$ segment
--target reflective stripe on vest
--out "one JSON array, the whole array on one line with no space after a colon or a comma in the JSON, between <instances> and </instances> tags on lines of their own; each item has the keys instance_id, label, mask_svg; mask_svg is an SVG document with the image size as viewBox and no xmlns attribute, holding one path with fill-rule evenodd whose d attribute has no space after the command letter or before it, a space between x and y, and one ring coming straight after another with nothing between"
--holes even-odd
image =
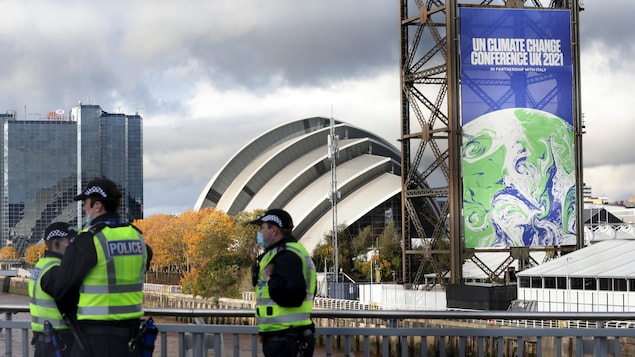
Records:
<instances>
[{"instance_id":1,"label":"reflective stripe on vest","mask_svg":"<svg viewBox=\"0 0 635 357\"><path fill-rule=\"evenodd\" d=\"M260 261L259 270L259 279L256 289L257 296L255 316L260 332L277 331L299 326L306 326L311 324L310 316L313 308L313 295L316 285L316 273L314 264L310 256L304 247L300 243L292 242L288 242L283 246L272 250L266 253ZM267 265L271 262L276 255L283 250L289 250L298 256L302 262L302 269L306 284L306 295L304 300L299 307L282 307L278 305L270 298L267 283L262 273Z\"/></svg>"},{"instance_id":2,"label":"reflective stripe on vest","mask_svg":"<svg viewBox=\"0 0 635 357\"><path fill-rule=\"evenodd\" d=\"M52 268L60 265L61 260L56 257L42 257L36 264L29 279L28 288L30 298L31 328L36 332L44 332L44 321L48 320L54 329L64 330L69 328L64 322L53 297L45 292L41 287L41 277Z\"/></svg>"},{"instance_id":3,"label":"reflective stripe on vest","mask_svg":"<svg viewBox=\"0 0 635 357\"><path fill-rule=\"evenodd\" d=\"M143 283L146 271L147 253L146 246L140 233L131 225L113 227L105 227L93 236L93 241L97 254L97 263L86 276L80 288L80 296L77 316L78 320L123 320L143 317Z\"/></svg>"},{"instance_id":4,"label":"reflective stripe on vest","mask_svg":"<svg viewBox=\"0 0 635 357\"><path fill-rule=\"evenodd\" d=\"M64 321L60 320L51 320L50 318L38 317L32 317L32 327L34 322L35 323L42 326L40 330L33 330L36 332L44 332L44 327L43 329L44 323L45 321L49 321L54 330L67 330L68 328Z\"/></svg>"}]
</instances>

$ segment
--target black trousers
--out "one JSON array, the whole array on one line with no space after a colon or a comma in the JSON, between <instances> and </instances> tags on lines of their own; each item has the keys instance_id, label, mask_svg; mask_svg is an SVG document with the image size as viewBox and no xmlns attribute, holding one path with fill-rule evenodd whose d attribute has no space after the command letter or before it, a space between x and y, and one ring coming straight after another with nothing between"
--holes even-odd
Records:
<instances>
[{"instance_id":1,"label":"black trousers","mask_svg":"<svg viewBox=\"0 0 635 357\"><path fill-rule=\"evenodd\" d=\"M138 357L142 355L142 348L137 348L131 351L129 344L136 331L134 327L117 327L105 325L93 325L87 326L85 325L80 327L86 340L88 350L83 350L78 343L74 344L71 357Z\"/></svg>"},{"instance_id":2,"label":"black trousers","mask_svg":"<svg viewBox=\"0 0 635 357\"><path fill-rule=\"evenodd\" d=\"M266 357L296 357L300 356L305 357L312 357L313 355L315 344L315 338L313 333L292 332L290 331L283 335L266 335L262 336L263 342L263 352Z\"/></svg>"}]
</instances>

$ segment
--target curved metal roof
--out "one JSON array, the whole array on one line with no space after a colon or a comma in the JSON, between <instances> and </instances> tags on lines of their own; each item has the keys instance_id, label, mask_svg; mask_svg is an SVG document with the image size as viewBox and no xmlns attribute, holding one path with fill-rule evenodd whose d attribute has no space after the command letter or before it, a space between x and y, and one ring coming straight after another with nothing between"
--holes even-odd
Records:
<instances>
[{"instance_id":1,"label":"curved metal roof","mask_svg":"<svg viewBox=\"0 0 635 357\"><path fill-rule=\"evenodd\" d=\"M331 186L330 163L327 146L327 139L330 133L330 119L314 117L295 121L276 127L250 142L232 157L209 182L199 197L194 208L213 207L234 215L242 211L252 211L257 209L282 208L290 213L295 223L294 234L310 252L332 231L332 207L329 197ZM390 199L400 199L401 188L400 171L400 153L398 149L376 135L343 122L335 121L335 131L339 138L339 154L337 164L337 188L341 195L337 205L338 223L348 227ZM436 202L432 202L433 211L438 212Z\"/></svg>"}]
</instances>

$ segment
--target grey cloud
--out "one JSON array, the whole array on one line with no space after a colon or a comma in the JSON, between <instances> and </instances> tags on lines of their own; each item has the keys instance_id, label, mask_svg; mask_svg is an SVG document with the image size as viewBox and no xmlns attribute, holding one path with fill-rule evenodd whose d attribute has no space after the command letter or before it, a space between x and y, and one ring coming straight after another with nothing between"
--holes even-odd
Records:
<instances>
[{"instance_id":1,"label":"grey cloud","mask_svg":"<svg viewBox=\"0 0 635 357\"><path fill-rule=\"evenodd\" d=\"M632 35L634 4L631 0L614 0L610 1L585 1L585 10L580 13L580 25L581 47L583 54L586 49L597 44L601 44L605 46L607 51L616 51L616 55L610 59L610 66L614 69L631 69L635 52L635 39Z\"/></svg>"},{"instance_id":2,"label":"grey cloud","mask_svg":"<svg viewBox=\"0 0 635 357\"><path fill-rule=\"evenodd\" d=\"M203 62L210 64L210 77L215 77L231 85L264 86L271 84L272 77L280 76L291 85L298 86L320 83L328 83L337 79L372 75L374 69L396 65L398 56L398 26L397 5L384 2L371 1L358 8L346 6L340 14L341 7L334 7L334 2L327 2L320 7L321 13L294 15L292 9L287 12L284 21L271 22L242 33L237 37L228 37L221 41L200 36L190 48L191 54Z\"/></svg>"},{"instance_id":3,"label":"grey cloud","mask_svg":"<svg viewBox=\"0 0 635 357\"><path fill-rule=\"evenodd\" d=\"M397 68L399 57L399 2L379 0L358 1L346 0L303 1L285 0L236 2L232 1L196 1L176 2L136 1L83 2L63 1L3 2L3 14L9 14L0 25L0 68L0 112L16 110L20 116L70 108L80 100L101 105L104 110L114 112L120 109L129 114L139 109L144 119L144 153L147 159L146 207L156 213L190 208L209 178L241 147L260 133L284 121L298 119L291 111L285 119L264 110L258 115L244 115L238 107L235 113L193 121L188 111L188 101L194 96L197 82L208 82L216 89L244 90L262 97L280 86L296 87L328 86L334 82L372 77L388 68ZM618 51L606 71L629 71L634 57L635 42L629 34L634 5L632 0L587 1L581 17L582 54L598 43ZM605 108L608 116L618 117L610 112L620 110L627 113L610 125L589 128L585 137L585 166L594 167L607 163L622 165L633 160L629 156L632 108ZM601 105L603 97L592 97L594 83L586 82L583 72L584 108ZM342 120L354 123L362 108L350 108ZM157 118L172 115L173 124L165 126L156 124ZM290 103L284 110L299 108L304 103ZM395 125L399 116L399 104L395 98ZM43 26L43 19L57 21ZM628 90L630 83L619 85Z\"/></svg>"}]
</instances>

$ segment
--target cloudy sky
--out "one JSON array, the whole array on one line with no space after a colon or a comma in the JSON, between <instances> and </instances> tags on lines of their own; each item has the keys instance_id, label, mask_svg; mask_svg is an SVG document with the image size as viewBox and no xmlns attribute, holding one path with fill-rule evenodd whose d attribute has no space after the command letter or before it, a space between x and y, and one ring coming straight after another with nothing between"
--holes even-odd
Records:
<instances>
[{"instance_id":1,"label":"cloudy sky","mask_svg":"<svg viewBox=\"0 0 635 357\"><path fill-rule=\"evenodd\" d=\"M146 0L81 1L75 0L44 1L0 0L3 16L0 26L0 111L16 110L19 118L34 118L57 109L69 110L79 101L100 105L106 112L139 113L144 117L144 175L146 216L158 213L178 213L191 209L207 182L234 153L259 134L280 124L311 116L334 117L379 134L398 146L400 111L398 53L398 0L331 0L309 1L285 0L246 0L184 1ZM585 1L581 15L582 95L587 133L584 137L584 178L595 194L619 201L635 194L635 156L632 143L635 131L635 101L633 97L635 37L631 35L635 2L631 0Z\"/></svg>"}]
</instances>

